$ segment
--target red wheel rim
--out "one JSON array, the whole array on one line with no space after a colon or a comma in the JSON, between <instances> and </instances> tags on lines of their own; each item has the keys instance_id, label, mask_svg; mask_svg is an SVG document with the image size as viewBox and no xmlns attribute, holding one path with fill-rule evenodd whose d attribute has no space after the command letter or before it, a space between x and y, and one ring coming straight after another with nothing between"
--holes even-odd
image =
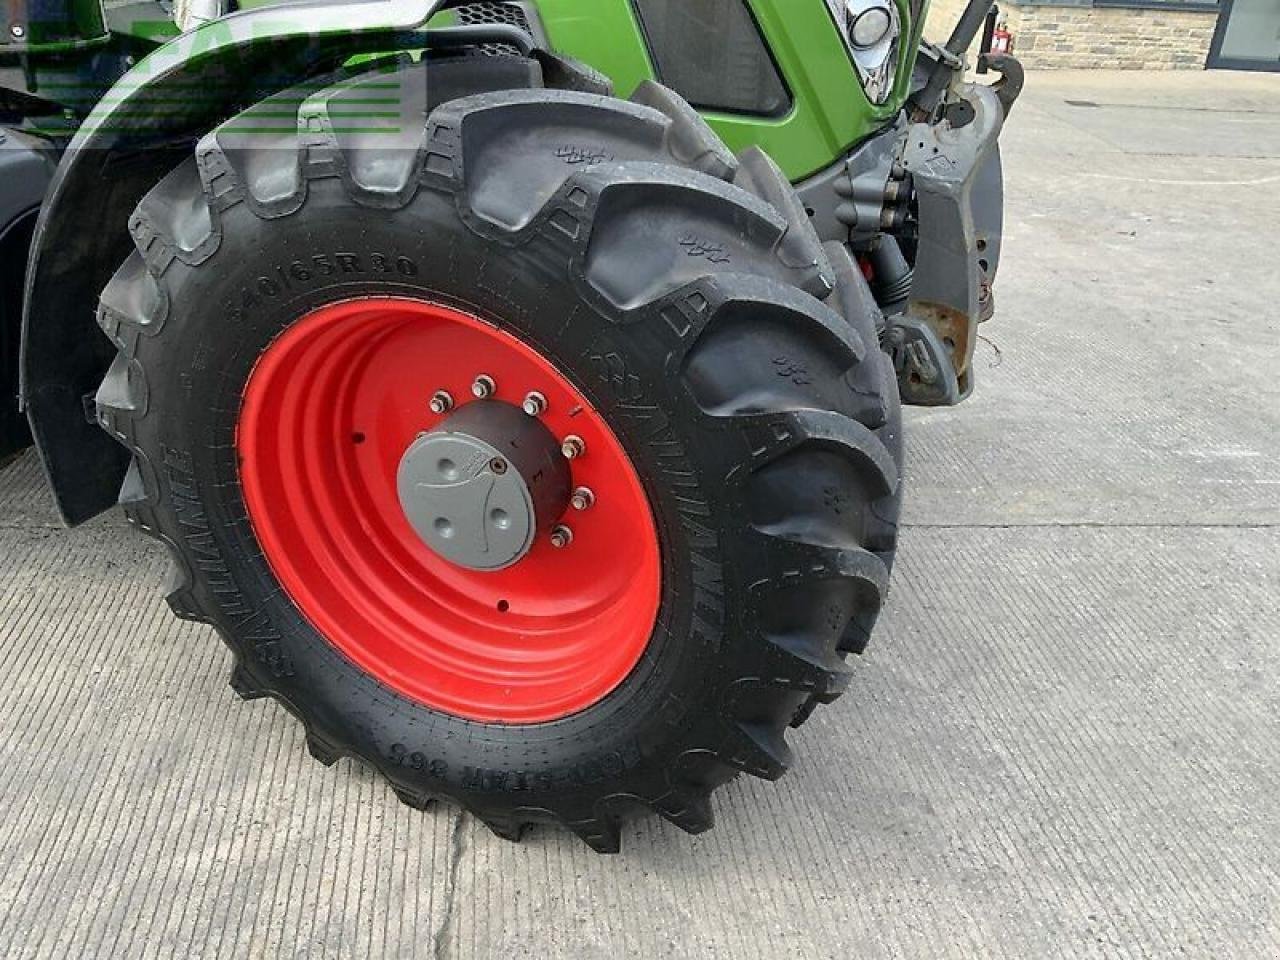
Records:
<instances>
[{"instance_id":1,"label":"red wheel rim","mask_svg":"<svg viewBox=\"0 0 1280 960\"><path fill-rule=\"evenodd\" d=\"M250 521L272 571L308 621L355 664L394 690L435 710L482 722L533 723L555 720L584 710L612 692L638 664L652 635L659 603L660 561L655 524L637 472L605 420L552 364L527 344L472 316L435 303L385 298L348 301L324 307L301 318L263 352L247 383L237 430L241 482ZM444 419L429 409L431 395L441 388L463 403L480 372L497 382L495 399L516 403L534 389L548 400L542 420L557 437L577 435L588 452L572 462L573 482L595 492L594 506L564 515L575 536L568 548L556 549L544 534L514 566L491 573L457 567L432 551L415 533L397 497L396 474L401 457L418 436Z\"/></svg>"}]
</instances>

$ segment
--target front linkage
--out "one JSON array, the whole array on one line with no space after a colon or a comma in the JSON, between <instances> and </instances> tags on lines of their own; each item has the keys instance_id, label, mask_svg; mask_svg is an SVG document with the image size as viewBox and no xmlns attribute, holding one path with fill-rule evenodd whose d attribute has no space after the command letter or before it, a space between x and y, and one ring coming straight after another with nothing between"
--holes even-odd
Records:
<instances>
[{"instance_id":1,"label":"front linkage","mask_svg":"<svg viewBox=\"0 0 1280 960\"><path fill-rule=\"evenodd\" d=\"M995 85L964 82L965 52L994 6L989 0L972 0L944 47L923 43L915 74L914 92L902 114L879 135L859 145L845 160L797 187L823 236L845 240L857 252L886 317L881 343L893 357L903 403L914 405L955 405L973 392L972 362L979 323L990 318L994 309L993 287L1000 257L1003 183L998 137L1023 85L1022 67L1011 55L982 53L978 63L1003 75Z\"/></svg>"}]
</instances>

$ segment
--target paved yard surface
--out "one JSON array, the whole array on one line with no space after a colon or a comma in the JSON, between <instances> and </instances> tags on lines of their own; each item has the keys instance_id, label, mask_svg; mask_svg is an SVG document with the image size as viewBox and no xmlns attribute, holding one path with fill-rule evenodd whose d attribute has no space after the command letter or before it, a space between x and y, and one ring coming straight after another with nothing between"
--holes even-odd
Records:
<instances>
[{"instance_id":1,"label":"paved yard surface","mask_svg":"<svg viewBox=\"0 0 1280 960\"><path fill-rule=\"evenodd\" d=\"M891 607L847 697L793 736L799 764L779 785L742 781L716 795L717 830L694 840L655 820L626 830L622 857L600 859L571 837L543 829L517 848L447 807L415 814L349 761L327 770L308 760L297 725L273 704L240 704L226 687L227 657L210 631L172 621L158 595L164 556L112 515L72 534L59 531L29 457L0 478L0 957L148 957L783 958L906 957L1274 957L1280 954L1280 153L1280 75L1036 74L1005 141L1012 194L999 319L983 330L977 398L960 410L911 414L908 523Z\"/></svg>"}]
</instances>

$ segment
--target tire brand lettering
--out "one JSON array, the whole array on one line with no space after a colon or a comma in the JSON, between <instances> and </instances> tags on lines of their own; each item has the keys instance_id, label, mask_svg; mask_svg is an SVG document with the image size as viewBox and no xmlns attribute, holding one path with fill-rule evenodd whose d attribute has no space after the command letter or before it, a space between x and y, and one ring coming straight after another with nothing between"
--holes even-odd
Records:
<instances>
[{"instance_id":1,"label":"tire brand lettering","mask_svg":"<svg viewBox=\"0 0 1280 960\"><path fill-rule=\"evenodd\" d=\"M282 645L280 636L265 613L256 610L247 604L219 552L200 499L190 453L163 445L163 466L168 485L170 502L195 568L202 576L205 585L215 596L224 615L230 620L235 633L249 643L256 657L277 677L293 676L294 668Z\"/></svg>"},{"instance_id":2,"label":"tire brand lettering","mask_svg":"<svg viewBox=\"0 0 1280 960\"><path fill-rule=\"evenodd\" d=\"M724 622L724 590L718 540L713 525L706 521L712 516L710 505L702 493L696 473L666 414L656 405L648 402L640 378L629 371L622 354L612 350L589 353L587 359L602 383L618 400L617 412L644 438L647 448L655 459L660 482L671 493L690 552L694 586L691 631L696 641L718 648Z\"/></svg>"}]
</instances>

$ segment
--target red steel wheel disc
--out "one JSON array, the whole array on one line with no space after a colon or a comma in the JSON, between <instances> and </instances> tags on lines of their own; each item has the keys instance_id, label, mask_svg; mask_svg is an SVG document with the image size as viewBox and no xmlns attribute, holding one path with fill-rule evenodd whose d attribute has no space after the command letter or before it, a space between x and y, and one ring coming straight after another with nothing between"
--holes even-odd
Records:
<instances>
[{"instance_id":1,"label":"red steel wheel disc","mask_svg":"<svg viewBox=\"0 0 1280 960\"><path fill-rule=\"evenodd\" d=\"M602 700L628 676L644 653L655 625L661 587L659 546L653 516L636 470L607 423L552 364L524 342L470 315L436 303L379 297L341 302L308 313L271 344L259 359L247 383L236 433L241 483L250 520L270 567L298 609L321 634L359 667L401 694L436 710L480 722L539 723L570 716ZM483 372L497 383L495 399L517 405L534 389L548 400L542 421L556 437L579 436L588 452L571 463L574 484L594 491L595 505L563 515L574 534L569 546L555 549L544 532L525 556L507 569L486 573L455 565L434 553L409 525L397 493L397 468L407 447L445 418L429 409L431 395L443 388L460 404L470 401L472 381Z\"/></svg>"}]
</instances>

